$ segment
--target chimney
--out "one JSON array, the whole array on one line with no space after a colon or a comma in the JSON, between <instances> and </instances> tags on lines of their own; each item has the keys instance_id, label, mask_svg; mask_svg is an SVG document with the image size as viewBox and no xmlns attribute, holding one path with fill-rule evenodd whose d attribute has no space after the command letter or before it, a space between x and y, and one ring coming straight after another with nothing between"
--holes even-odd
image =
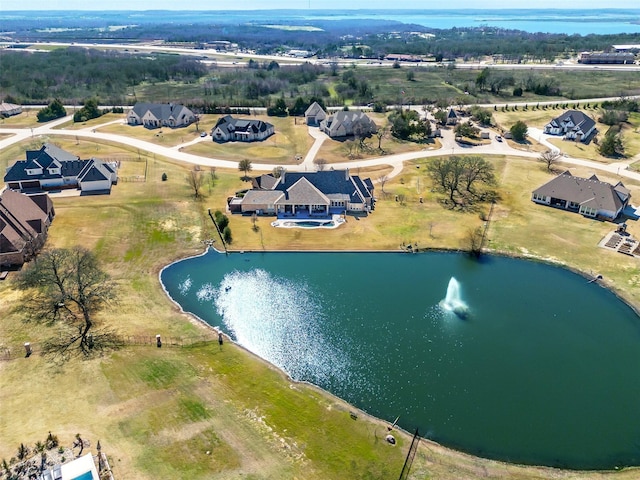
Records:
<instances>
[{"instance_id":1,"label":"chimney","mask_svg":"<svg viewBox=\"0 0 640 480\"><path fill-rule=\"evenodd\" d=\"M284 169L282 169L281 174L281 184L283 184L284 186L286 179L286 170Z\"/></svg>"},{"instance_id":2,"label":"chimney","mask_svg":"<svg viewBox=\"0 0 640 480\"><path fill-rule=\"evenodd\" d=\"M349 170L347 167L345 170L345 180L348 181L350 179Z\"/></svg>"}]
</instances>

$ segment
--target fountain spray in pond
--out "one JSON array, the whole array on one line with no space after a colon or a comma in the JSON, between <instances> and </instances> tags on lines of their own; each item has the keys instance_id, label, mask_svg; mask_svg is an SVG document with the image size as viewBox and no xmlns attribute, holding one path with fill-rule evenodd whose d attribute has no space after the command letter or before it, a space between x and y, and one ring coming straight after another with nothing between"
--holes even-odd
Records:
<instances>
[{"instance_id":1,"label":"fountain spray in pond","mask_svg":"<svg viewBox=\"0 0 640 480\"><path fill-rule=\"evenodd\" d=\"M440 306L446 311L451 312L463 319L467 317L469 313L468 307L461 298L460 291L460 285L454 277L451 277L448 286L445 299L440 302Z\"/></svg>"}]
</instances>

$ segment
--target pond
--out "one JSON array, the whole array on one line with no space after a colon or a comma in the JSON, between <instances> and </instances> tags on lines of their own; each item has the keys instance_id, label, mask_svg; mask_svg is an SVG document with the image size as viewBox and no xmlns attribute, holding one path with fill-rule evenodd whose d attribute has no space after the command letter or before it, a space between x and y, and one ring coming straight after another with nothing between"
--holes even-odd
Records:
<instances>
[{"instance_id":1,"label":"pond","mask_svg":"<svg viewBox=\"0 0 640 480\"><path fill-rule=\"evenodd\" d=\"M640 425L637 407L640 403L640 317L610 291L568 270L536 262L492 256L478 262L456 253L253 253L224 255L212 252L172 264L161 272L161 280L170 296L187 311L229 334L236 342L282 369L294 379L311 382L373 415L391 422L399 416L398 425L410 432L418 426L422 435L445 445L477 455L511 462L581 469L603 469L640 464Z\"/></svg>"}]
</instances>

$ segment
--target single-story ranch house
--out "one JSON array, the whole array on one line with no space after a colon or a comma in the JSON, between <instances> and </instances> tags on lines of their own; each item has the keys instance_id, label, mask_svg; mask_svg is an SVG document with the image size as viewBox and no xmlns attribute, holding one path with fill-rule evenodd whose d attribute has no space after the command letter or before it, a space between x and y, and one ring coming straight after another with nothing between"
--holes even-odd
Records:
<instances>
[{"instance_id":1,"label":"single-story ranch house","mask_svg":"<svg viewBox=\"0 0 640 480\"><path fill-rule=\"evenodd\" d=\"M20 266L27 261L41 249L45 242L49 227L55 215L54 207L49 196L45 193L29 196L6 188L0 196L0 267Z\"/></svg>"},{"instance_id":2,"label":"single-story ranch house","mask_svg":"<svg viewBox=\"0 0 640 480\"><path fill-rule=\"evenodd\" d=\"M169 128L186 127L195 121L195 116L193 112L185 106L171 103L166 104L138 103L127 113L127 123L130 125L143 125L148 128L171 127Z\"/></svg>"},{"instance_id":3,"label":"single-story ranch house","mask_svg":"<svg viewBox=\"0 0 640 480\"><path fill-rule=\"evenodd\" d=\"M45 144L38 150L26 151L26 160L16 161L7 171L4 177L4 181L9 189L26 192L45 191L68 189L78 189L84 193L109 193L112 185L117 182L116 164L107 164L95 158L84 160L51 144Z\"/></svg>"},{"instance_id":4,"label":"single-story ranch house","mask_svg":"<svg viewBox=\"0 0 640 480\"><path fill-rule=\"evenodd\" d=\"M270 174L263 175L254 179L252 189L246 192L243 197L234 197L228 202L231 213L275 215L283 217L299 216L329 217L334 214L361 212L369 213L372 209L374 201L373 196L374 187L370 179L362 179L358 176L350 175L348 170L332 170L312 172L282 172L277 178Z\"/></svg>"},{"instance_id":5,"label":"single-story ranch house","mask_svg":"<svg viewBox=\"0 0 640 480\"><path fill-rule=\"evenodd\" d=\"M22 111L22 107L19 105L8 103L3 101L0 105L0 116L7 117L20 114Z\"/></svg>"},{"instance_id":6,"label":"single-story ranch house","mask_svg":"<svg viewBox=\"0 0 640 480\"><path fill-rule=\"evenodd\" d=\"M586 142L595 130L596 126L596 122L591 118L582 112L575 110L569 110L551 121L549 124L545 125L544 130L544 134L563 135L565 139Z\"/></svg>"},{"instance_id":7,"label":"single-story ranch house","mask_svg":"<svg viewBox=\"0 0 640 480\"><path fill-rule=\"evenodd\" d=\"M356 134L368 136L377 132L377 125L362 111L338 111L321 121L318 128L332 138L351 136Z\"/></svg>"},{"instance_id":8,"label":"single-story ranch house","mask_svg":"<svg viewBox=\"0 0 640 480\"><path fill-rule=\"evenodd\" d=\"M274 126L270 123L259 120L247 119L234 119L230 114L220 118L211 131L212 140L217 142L238 141L248 142L264 140L274 134Z\"/></svg>"},{"instance_id":9,"label":"single-story ranch house","mask_svg":"<svg viewBox=\"0 0 640 480\"><path fill-rule=\"evenodd\" d=\"M579 213L587 217L613 221L630 202L630 191L620 182L614 185L601 181L594 175L587 179L574 176L568 170L532 192L532 202L547 205Z\"/></svg>"}]
</instances>

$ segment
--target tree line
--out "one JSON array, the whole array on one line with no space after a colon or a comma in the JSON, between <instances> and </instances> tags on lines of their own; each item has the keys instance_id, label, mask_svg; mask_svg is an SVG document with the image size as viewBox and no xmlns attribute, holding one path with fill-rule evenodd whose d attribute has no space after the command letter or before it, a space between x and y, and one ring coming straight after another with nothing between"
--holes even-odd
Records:
<instances>
[{"instance_id":1,"label":"tree line","mask_svg":"<svg viewBox=\"0 0 640 480\"><path fill-rule=\"evenodd\" d=\"M29 52L10 50L0 51L0 92L5 96L9 96L21 104L37 104L48 103L51 99L58 98L65 102L79 104L87 97L99 97L104 104L123 104L127 92L144 81L152 83L172 81L189 82L195 81L207 73L207 69L201 62L189 57L169 55L136 55L82 48L71 47L45 52Z\"/></svg>"}]
</instances>

